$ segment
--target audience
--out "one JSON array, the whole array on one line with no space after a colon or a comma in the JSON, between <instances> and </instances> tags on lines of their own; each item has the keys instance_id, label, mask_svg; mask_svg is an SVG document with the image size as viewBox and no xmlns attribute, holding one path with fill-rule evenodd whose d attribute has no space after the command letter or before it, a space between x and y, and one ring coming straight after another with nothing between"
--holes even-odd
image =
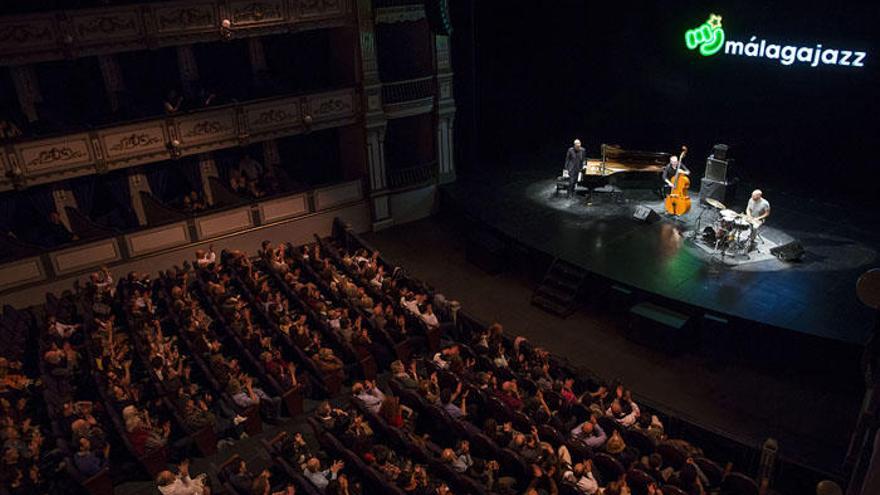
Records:
<instances>
[{"instance_id":1,"label":"audience","mask_svg":"<svg viewBox=\"0 0 880 495\"><path fill-rule=\"evenodd\" d=\"M106 396L100 408L87 401L59 401L57 422L75 451L70 453L71 465L85 478L97 475L113 464L104 413L116 414L135 457L165 450L183 456L175 438L168 403L187 432L212 427L219 438L240 433L241 412L255 406L269 422L281 419L281 399L267 385L284 390L298 390L302 383L332 375L343 381L364 372L359 363L368 356L391 371L388 386L380 386L373 378L353 380L348 408L322 402L314 412L315 428L332 435L364 463L350 467L313 449L300 432L281 439L278 450L320 493L361 494L361 484L350 477L374 469L378 483L393 484L405 493L451 493L450 488L472 483L499 494L524 493L620 494L633 490L627 477L610 476L606 465L593 460L600 456L620 464L622 472L639 471L648 493L656 495L672 484L693 495L716 489L694 460L701 451L682 439L668 438L659 417L641 409L625 386L584 381L523 337L507 338L501 325L475 329L457 328L442 345L426 353L428 333L450 321L444 309L435 313L431 290L385 267L377 254L362 250L334 252L336 247L316 244L301 250L265 242L257 262L238 251L199 250L193 264L162 273L157 280L133 272L115 284L106 268L89 276L84 324L60 310L46 318L41 353L52 390L80 383L92 368L100 371L97 383ZM43 484L34 460L44 439L27 420L4 422L4 480L14 488ZM243 459L232 468L227 480L241 493L295 493L292 483L270 469L251 472ZM209 494L205 476L191 478L186 461L174 471L161 471L155 479L162 494ZM626 434L629 430L656 444L663 441L687 459L679 470L668 466L660 454L640 451ZM13 362L1 360L2 392L24 393L30 385ZM412 343L413 336L425 339L408 354L401 354L400 343ZM19 418L21 413L3 401L3 417ZM172 391L168 402L156 401L154 389ZM206 389L206 378L217 382L218 391ZM93 363L82 358L87 345ZM7 448L12 444L29 445L29 449Z\"/></svg>"}]
</instances>

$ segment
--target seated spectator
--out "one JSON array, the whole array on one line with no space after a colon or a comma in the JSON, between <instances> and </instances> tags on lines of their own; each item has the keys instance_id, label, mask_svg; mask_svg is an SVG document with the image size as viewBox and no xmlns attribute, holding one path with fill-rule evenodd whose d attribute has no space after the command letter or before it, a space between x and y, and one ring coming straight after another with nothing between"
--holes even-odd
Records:
<instances>
[{"instance_id":1,"label":"seated spectator","mask_svg":"<svg viewBox=\"0 0 880 495\"><path fill-rule=\"evenodd\" d=\"M323 492L326 489L331 480L335 480L340 470L344 467L344 463L339 460L334 461L328 469L321 469L321 463L318 458L313 457L307 461L303 472L304 476L316 487Z\"/></svg>"},{"instance_id":2,"label":"seated spectator","mask_svg":"<svg viewBox=\"0 0 880 495\"><path fill-rule=\"evenodd\" d=\"M369 380L365 380L363 383L359 382L354 383L352 387L352 395L363 403L369 411L378 415L385 397L384 393L379 388L375 386L375 383Z\"/></svg>"},{"instance_id":3,"label":"seated spectator","mask_svg":"<svg viewBox=\"0 0 880 495\"><path fill-rule=\"evenodd\" d=\"M82 325L80 324L66 324L61 322L54 316L49 316L47 320L47 328L49 335L55 337L66 340L71 338L74 334L76 332L81 329Z\"/></svg>"},{"instance_id":4,"label":"seated spectator","mask_svg":"<svg viewBox=\"0 0 880 495\"><path fill-rule=\"evenodd\" d=\"M230 396L235 404L242 408L247 408L254 405L260 406L260 410L269 421L280 419L282 401L280 397L271 397L261 388L255 385L252 377L242 374L240 380L235 378L231 379L228 386Z\"/></svg>"},{"instance_id":5,"label":"seated spectator","mask_svg":"<svg viewBox=\"0 0 880 495\"><path fill-rule=\"evenodd\" d=\"M342 436L355 452L360 453L369 449L371 445L373 434L373 429L367 421L364 421L363 415L359 414L355 414L352 418L351 422L343 433Z\"/></svg>"},{"instance_id":6,"label":"seated spectator","mask_svg":"<svg viewBox=\"0 0 880 495\"><path fill-rule=\"evenodd\" d=\"M619 424L624 427L629 427L634 425L640 414L640 411L637 405L631 401L626 401L619 399L614 399L611 405L606 411L606 415L610 417Z\"/></svg>"},{"instance_id":7,"label":"seated spectator","mask_svg":"<svg viewBox=\"0 0 880 495\"><path fill-rule=\"evenodd\" d=\"M518 411L522 409L524 405L524 403L520 396L516 381L511 380L503 382L500 388L496 393L496 395L510 410Z\"/></svg>"},{"instance_id":8,"label":"seated spectator","mask_svg":"<svg viewBox=\"0 0 880 495\"><path fill-rule=\"evenodd\" d=\"M557 485L555 480L550 473L549 473L540 466L536 464L532 464L532 479L527 488L526 493L529 494L532 492L539 494L557 495L559 493Z\"/></svg>"},{"instance_id":9,"label":"seated spectator","mask_svg":"<svg viewBox=\"0 0 880 495\"><path fill-rule=\"evenodd\" d=\"M628 448L619 431L614 430L607 440L604 448L607 453L617 457L624 466L629 466L637 460L637 454L632 448Z\"/></svg>"},{"instance_id":10,"label":"seated spectator","mask_svg":"<svg viewBox=\"0 0 880 495\"><path fill-rule=\"evenodd\" d=\"M460 473L464 473L470 469L474 464L474 460L471 455L470 448L470 444L468 440L459 440L455 453L456 458L452 465L453 469Z\"/></svg>"},{"instance_id":11,"label":"seated spectator","mask_svg":"<svg viewBox=\"0 0 880 495\"><path fill-rule=\"evenodd\" d=\"M158 489L162 495L210 495L210 489L206 484L207 477L205 473L200 474L194 479L190 477L189 468L189 460L185 459L178 467L178 475L168 470L161 471L157 476L156 481Z\"/></svg>"},{"instance_id":12,"label":"seated spectator","mask_svg":"<svg viewBox=\"0 0 880 495\"><path fill-rule=\"evenodd\" d=\"M170 422L165 422L159 427L155 427L149 419L148 412L140 413L132 404L124 408L122 412L126 432L133 449L139 455L143 455L161 448L167 444L171 429Z\"/></svg>"},{"instance_id":13,"label":"seated spectator","mask_svg":"<svg viewBox=\"0 0 880 495\"><path fill-rule=\"evenodd\" d=\"M442 369L448 369L452 360L459 359L460 348L457 344L453 344L442 349L434 355L433 360L434 364L435 364Z\"/></svg>"},{"instance_id":14,"label":"seated spectator","mask_svg":"<svg viewBox=\"0 0 880 495\"><path fill-rule=\"evenodd\" d=\"M591 448L598 448L605 444L607 436L603 429L596 421L595 416L576 427L571 432L571 439L584 445Z\"/></svg>"},{"instance_id":15,"label":"seated spectator","mask_svg":"<svg viewBox=\"0 0 880 495\"><path fill-rule=\"evenodd\" d=\"M210 244L207 250L200 249L196 250L195 254L196 258L196 265L200 268L206 268L216 263L217 257L212 244Z\"/></svg>"},{"instance_id":16,"label":"seated spectator","mask_svg":"<svg viewBox=\"0 0 880 495\"><path fill-rule=\"evenodd\" d=\"M657 443L665 438L664 426L657 416L652 414L641 414L638 419L634 427L636 429L644 433Z\"/></svg>"},{"instance_id":17,"label":"seated spectator","mask_svg":"<svg viewBox=\"0 0 880 495\"><path fill-rule=\"evenodd\" d=\"M273 377L284 390L288 390L297 387L296 366L291 362L287 362L282 358L280 349L276 348L271 351L265 351L260 354L260 358L268 374Z\"/></svg>"},{"instance_id":18,"label":"seated spectator","mask_svg":"<svg viewBox=\"0 0 880 495\"><path fill-rule=\"evenodd\" d=\"M199 193L193 190L191 192L183 196L181 203L181 208L186 212L191 213L195 213L203 211L207 208L207 206L204 200Z\"/></svg>"},{"instance_id":19,"label":"seated spectator","mask_svg":"<svg viewBox=\"0 0 880 495\"><path fill-rule=\"evenodd\" d=\"M400 400L396 397L387 395L382 402L378 412L379 416L388 424L393 427L399 428L404 426L405 422L404 419L403 408L400 403Z\"/></svg>"},{"instance_id":20,"label":"seated spectator","mask_svg":"<svg viewBox=\"0 0 880 495\"><path fill-rule=\"evenodd\" d=\"M408 373L402 361L396 360L391 363L390 368L392 373L392 377L405 388L409 390L414 390L418 388L418 375L416 372L416 364L414 360L411 364L410 371Z\"/></svg>"},{"instance_id":21,"label":"seated spectator","mask_svg":"<svg viewBox=\"0 0 880 495\"><path fill-rule=\"evenodd\" d=\"M95 475L108 464L109 454L110 447L109 443L105 444L103 451L99 453L93 450L88 438L83 437L79 439L79 448L73 458L74 465L77 469L85 478L89 478Z\"/></svg>"},{"instance_id":22,"label":"seated spectator","mask_svg":"<svg viewBox=\"0 0 880 495\"><path fill-rule=\"evenodd\" d=\"M295 463L296 466L303 468L306 462L313 457L310 447L300 432L296 432L291 436L286 434L282 447L284 454Z\"/></svg>"},{"instance_id":23,"label":"seated spectator","mask_svg":"<svg viewBox=\"0 0 880 495\"><path fill-rule=\"evenodd\" d=\"M455 391L454 392L448 389L442 390L440 394L440 401L443 409L454 419L458 419L467 416L467 397L470 391L466 389L462 395L462 383L459 382ZM461 405L459 406L453 402L461 395Z\"/></svg>"},{"instance_id":24,"label":"seated spectator","mask_svg":"<svg viewBox=\"0 0 880 495\"><path fill-rule=\"evenodd\" d=\"M337 374L340 379L344 379L344 364L339 358L335 356L332 349L324 347L319 350L312 358L313 360L321 371L326 374Z\"/></svg>"},{"instance_id":25,"label":"seated spectator","mask_svg":"<svg viewBox=\"0 0 880 495\"><path fill-rule=\"evenodd\" d=\"M240 194L245 194L247 191L247 179L241 175L240 171L233 169L230 173L229 179L230 189L233 193Z\"/></svg>"},{"instance_id":26,"label":"seated spectator","mask_svg":"<svg viewBox=\"0 0 880 495\"><path fill-rule=\"evenodd\" d=\"M229 476L229 483L240 493L252 493L251 489L256 478L249 470L246 462L242 458L235 467L235 471Z\"/></svg>"},{"instance_id":27,"label":"seated spectator","mask_svg":"<svg viewBox=\"0 0 880 495\"><path fill-rule=\"evenodd\" d=\"M599 485L597 479L593 473L592 460L586 459L584 462L575 464L574 468L566 469L563 473L563 480L573 484L578 493L586 495L595 495L599 490Z\"/></svg>"},{"instance_id":28,"label":"seated spectator","mask_svg":"<svg viewBox=\"0 0 880 495\"><path fill-rule=\"evenodd\" d=\"M332 407L330 403L326 401L318 406L316 413L316 418L323 427L331 431L347 425L349 420L349 414L341 409Z\"/></svg>"},{"instance_id":29,"label":"seated spectator","mask_svg":"<svg viewBox=\"0 0 880 495\"><path fill-rule=\"evenodd\" d=\"M419 386L417 391L420 396L430 404L440 404L440 390L436 378L436 373L432 373L431 379L423 379L419 381Z\"/></svg>"},{"instance_id":30,"label":"seated spectator","mask_svg":"<svg viewBox=\"0 0 880 495\"><path fill-rule=\"evenodd\" d=\"M430 328L439 328L440 324L438 319L436 315L434 314L432 305L427 303L426 307L425 312L420 315L421 320Z\"/></svg>"}]
</instances>

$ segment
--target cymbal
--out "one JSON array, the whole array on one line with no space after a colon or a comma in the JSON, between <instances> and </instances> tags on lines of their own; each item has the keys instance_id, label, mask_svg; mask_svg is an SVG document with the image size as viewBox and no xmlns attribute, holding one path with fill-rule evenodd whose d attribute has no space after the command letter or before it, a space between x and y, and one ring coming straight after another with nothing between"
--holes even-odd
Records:
<instances>
[{"instance_id":1,"label":"cymbal","mask_svg":"<svg viewBox=\"0 0 880 495\"><path fill-rule=\"evenodd\" d=\"M719 201L713 198L707 198L705 201L706 203L715 208L721 210L726 209L725 205Z\"/></svg>"}]
</instances>

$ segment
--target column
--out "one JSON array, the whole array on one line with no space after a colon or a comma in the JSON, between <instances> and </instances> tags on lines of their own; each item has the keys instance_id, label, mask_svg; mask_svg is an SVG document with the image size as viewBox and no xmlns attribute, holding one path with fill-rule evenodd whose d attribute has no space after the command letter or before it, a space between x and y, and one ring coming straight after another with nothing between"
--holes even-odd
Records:
<instances>
[{"instance_id":1,"label":"column","mask_svg":"<svg viewBox=\"0 0 880 495\"><path fill-rule=\"evenodd\" d=\"M145 175L141 173L137 173L131 172L128 177L129 179L129 191L132 207L141 226L147 226L147 220L140 193L142 191L151 192L148 181Z\"/></svg>"},{"instance_id":2,"label":"column","mask_svg":"<svg viewBox=\"0 0 880 495\"><path fill-rule=\"evenodd\" d=\"M189 98L194 97L197 87L197 83L199 79L198 65L192 45L183 45L177 47L178 66L184 95Z\"/></svg>"},{"instance_id":3,"label":"column","mask_svg":"<svg viewBox=\"0 0 880 495\"><path fill-rule=\"evenodd\" d=\"M369 176L371 207L373 218L373 229L378 230L393 224L390 207L389 194L387 183L384 149L386 123L381 96L381 86L376 55L372 4L371 0L357 0L357 9L359 33L359 41L361 56L361 76L364 98L363 105L365 116L367 167Z\"/></svg>"},{"instance_id":4,"label":"column","mask_svg":"<svg viewBox=\"0 0 880 495\"><path fill-rule=\"evenodd\" d=\"M453 132L454 115L440 116L437 122L437 147L438 173L440 183L447 183L455 180Z\"/></svg>"},{"instance_id":5,"label":"column","mask_svg":"<svg viewBox=\"0 0 880 495\"><path fill-rule=\"evenodd\" d=\"M115 56L111 55L102 55L97 57L106 91L112 112L119 111L119 95L124 89L124 81L118 64Z\"/></svg>"},{"instance_id":6,"label":"column","mask_svg":"<svg viewBox=\"0 0 880 495\"><path fill-rule=\"evenodd\" d=\"M57 212L63 224L72 232L73 232L67 210L68 207L76 209L78 206L74 194L68 189L60 188L53 190L53 198L56 212Z\"/></svg>"},{"instance_id":7,"label":"column","mask_svg":"<svg viewBox=\"0 0 880 495\"><path fill-rule=\"evenodd\" d=\"M42 101L39 85L36 75L32 66L15 66L10 68L10 71L18 98L21 111L27 118L29 122L35 122L39 120L39 116L36 108L36 104Z\"/></svg>"},{"instance_id":8,"label":"column","mask_svg":"<svg viewBox=\"0 0 880 495\"><path fill-rule=\"evenodd\" d=\"M213 205L214 203L213 192L210 179L213 177L219 177L215 162L211 153L202 153L198 155L199 170L201 183L202 183L203 195L208 205Z\"/></svg>"},{"instance_id":9,"label":"column","mask_svg":"<svg viewBox=\"0 0 880 495\"><path fill-rule=\"evenodd\" d=\"M267 168L272 167L280 166L281 160L276 140L268 140L262 142L263 160L264 164Z\"/></svg>"},{"instance_id":10,"label":"column","mask_svg":"<svg viewBox=\"0 0 880 495\"><path fill-rule=\"evenodd\" d=\"M252 73L256 75L267 70L267 66L263 44L261 37L250 37L248 40L248 52Z\"/></svg>"}]
</instances>

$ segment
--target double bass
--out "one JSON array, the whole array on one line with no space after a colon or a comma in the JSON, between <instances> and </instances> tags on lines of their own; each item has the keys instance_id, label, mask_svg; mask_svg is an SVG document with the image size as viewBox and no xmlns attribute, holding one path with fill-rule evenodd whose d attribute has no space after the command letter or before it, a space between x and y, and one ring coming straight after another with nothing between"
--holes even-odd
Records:
<instances>
[{"instance_id":1,"label":"double bass","mask_svg":"<svg viewBox=\"0 0 880 495\"><path fill-rule=\"evenodd\" d=\"M690 185L690 181L686 173L681 170L682 161L687 152L687 147L682 145L682 150L679 159L679 166L672 180L673 186L671 192L665 197L665 209L667 213L676 216L684 215L691 209L691 199L688 194Z\"/></svg>"}]
</instances>

